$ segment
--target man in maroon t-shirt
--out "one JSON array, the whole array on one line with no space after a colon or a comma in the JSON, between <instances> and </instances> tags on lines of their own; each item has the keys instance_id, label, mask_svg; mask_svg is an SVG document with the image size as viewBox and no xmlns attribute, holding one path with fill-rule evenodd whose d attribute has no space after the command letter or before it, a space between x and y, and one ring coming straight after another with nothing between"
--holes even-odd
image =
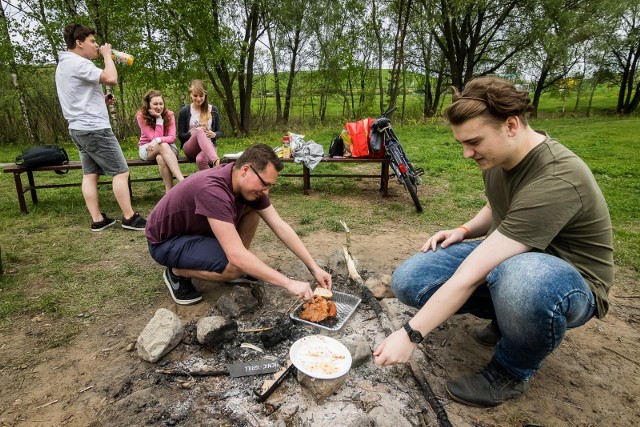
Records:
<instances>
[{"instance_id":1,"label":"man in maroon t-shirt","mask_svg":"<svg viewBox=\"0 0 640 427\"><path fill-rule=\"evenodd\" d=\"M286 289L298 298L306 300L311 299L313 294L309 283L291 279L265 264L248 250L261 217L283 243L305 264L320 286L330 289L332 285L331 275L318 266L296 233L279 215L271 204L268 194L284 166L271 148L264 144L257 144L246 150L236 162L193 174L177 185L161 199L148 217L145 233L152 258L166 268L163 277L176 304L187 305L201 301L202 297L191 282L192 278L208 281L227 281L252 282L257 281L253 277Z\"/></svg>"}]
</instances>

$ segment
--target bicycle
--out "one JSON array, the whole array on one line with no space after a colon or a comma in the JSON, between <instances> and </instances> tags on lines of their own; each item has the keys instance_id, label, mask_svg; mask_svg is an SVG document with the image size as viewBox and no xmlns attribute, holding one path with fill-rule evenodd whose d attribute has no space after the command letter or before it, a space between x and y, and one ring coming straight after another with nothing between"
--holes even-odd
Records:
<instances>
[{"instance_id":1,"label":"bicycle","mask_svg":"<svg viewBox=\"0 0 640 427\"><path fill-rule=\"evenodd\" d=\"M417 186L422 183L420 176L425 171L420 168L415 169L408 159L391 125L388 115L397 109L397 106L384 112L371 126L372 130L382 136L386 156L390 158L393 172L391 176L395 176L398 180L408 191L418 213L423 211L422 206L417 194Z\"/></svg>"}]
</instances>

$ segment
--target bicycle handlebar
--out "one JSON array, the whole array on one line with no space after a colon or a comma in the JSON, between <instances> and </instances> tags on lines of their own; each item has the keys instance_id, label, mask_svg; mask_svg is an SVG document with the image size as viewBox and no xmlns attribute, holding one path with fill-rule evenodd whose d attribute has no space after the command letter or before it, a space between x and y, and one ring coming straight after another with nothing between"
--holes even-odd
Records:
<instances>
[{"instance_id":1,"label":"bicycle handlebar","mask_svg":"<svg viewBox=\"0 0 640 427\"><path fill-rule=\"evenodd\" d=\"M396 106L388 110L383 113L382 112L381 118L387 117L390 114L395 111L398 107Z\"/></svg>"}]
</instances>

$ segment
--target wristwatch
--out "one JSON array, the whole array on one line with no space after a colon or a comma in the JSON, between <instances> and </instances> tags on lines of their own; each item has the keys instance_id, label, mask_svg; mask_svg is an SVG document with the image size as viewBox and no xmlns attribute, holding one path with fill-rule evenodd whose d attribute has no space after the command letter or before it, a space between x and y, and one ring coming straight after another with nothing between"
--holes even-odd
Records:
<instances>
[{"instance_id":1,"label":"wristwatch","mask_svg":"<svg viewBox=\"0 0 640 427\"><path fill-rule=\"evenodd\" d=\"M423 340L423 336L420 332L415 330L410 326L408 322L404 324L404 328L407 333L409 337L411 342L418 344L419 343Z\"/></svg>"}]
</instances>

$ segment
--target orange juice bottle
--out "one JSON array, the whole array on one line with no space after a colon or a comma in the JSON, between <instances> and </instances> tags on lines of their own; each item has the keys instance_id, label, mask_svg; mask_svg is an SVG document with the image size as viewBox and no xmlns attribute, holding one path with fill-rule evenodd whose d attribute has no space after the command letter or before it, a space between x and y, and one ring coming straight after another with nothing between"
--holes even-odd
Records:
<instances>
[{"instance_id":1,"label":"orange juice bottle","mask_svg":"<svg viewBox=\"0 0 640 427\"><path fill-rule=\"evenodd\" d=\"M114 61L121 64L132 65L134 61L134 59L132 55L112 49L112 57Z\"/></svg>"}]
</instances>

